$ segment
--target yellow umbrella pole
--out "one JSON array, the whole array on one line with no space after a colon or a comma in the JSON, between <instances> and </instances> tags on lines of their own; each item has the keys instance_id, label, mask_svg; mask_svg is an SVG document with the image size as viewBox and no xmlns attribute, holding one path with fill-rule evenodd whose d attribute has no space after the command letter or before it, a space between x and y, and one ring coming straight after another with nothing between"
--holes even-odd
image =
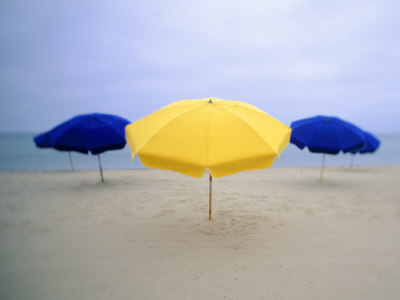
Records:
<instances>
[{"instance_id":1,"label":"yellow umbrella pole","mask_svg":"<svg viewBox=\"0 0 400 300\"><path fill-rule=\"evenodd\" d=\"M212 176L210 173L209 178L209 220L211 220L211 216L212 200Z\"/></svg>"},{"instance_id":2,"label":"yellow umbrella pole","mask_svg":"<svg viewBox=\"0 0 400 300\"><path fill-rule=\"evenodd\" d=\"M354 161L354 158L355 154L352 154L351 157L350 170L352 170Z\"/></svg>"}]
</instances>

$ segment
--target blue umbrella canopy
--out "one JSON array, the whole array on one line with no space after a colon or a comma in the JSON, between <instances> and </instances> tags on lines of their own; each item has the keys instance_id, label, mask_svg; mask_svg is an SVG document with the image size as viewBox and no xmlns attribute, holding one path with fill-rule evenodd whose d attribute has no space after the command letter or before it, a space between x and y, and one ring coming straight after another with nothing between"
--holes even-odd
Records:
<instances>
[{"instance_id":1,"label":"blue umbrella canopy","mask_svg":"<svg viewBox=\"0 0 400 300\"><path fill-rule=\"evenodd\" d=\"M290 142L294 144L301 149L308 147L309 151L315 153L319 153L336 154L342 151L345 153L363 146L366 144L364 132L353 124L342 120L340 118L327 116L316 116L309 118L296 121L291 123L292 133Z\"/></svg>"},{"instance_id":2,"label":"blue umbrella canopy","mask_svg":"<svg viewBox=\"0 0 400 300\"><path fill-rule=\"evenodd\" d=\"M321 169L320 182L323 178L323 174L325 158L325 154L337 154L341 151L345 153L364 146L366 142L364 132L353 124L342 120L336 117L324 116L317 116L296 121L291 123L292 133L290 142L294 144L301 149L308 147L309 151L315 153L323 153Z\"/></svg>"},{"instance_id":3,"label":"blue umbrella canopy","mask_svg":"<svg viewBox=\"0 0 400 300\"><path fill-rule=\"evenodd\" d=\"M64 122L52 129L35 137L34 141L38 148L53 148L62 151L74 151L87 154L90 152L94 155L110 150L123 149L126 144L125 133L124 128L131 122L118 116L107 114L93 113L89 114L79 115Z\"/></svg>"},{"instance_id":4,"label":"blue umbrella canopy","mask_svg":"<svg viewBox=\"0 0 400 300\"><path fill-rule=\"evenodd\" d=\"M42 148L51 148L53 144L51 140L49 135L46 133L42 133L34 138L34 141L37 147Z\"/></svg>"},{"instance_id":5,"label":"blue umbrella canopy","mask_svg":"<svg viewBox=\"0 0 400 300\"><path fill-rule=\"evenodd\" d=\"M362 153L360 154L367 153L372 153L376 151L379 147L380 146L380 142L375 136L368 132L364 132L364 134L366 142L362 147L355 149L351 150L350 152L354 154L357 153Z\"/></svg>"},{"instance_id":6,"label":"blue umbrella canopy","mask_svg":"<svg viewBox=\"0 0 400 300\"><path fill-rule=\"evenodd\" d=\"M35 137L34 141L37 147L42 148L53 148L60 151L74 151L86 154L90 153L94 155L98 154L99 165L102 183L104 181L100 158L100 153L110 150L115 150L124 148L126 144L125 133L125 127L130 121L115 115L95 113L89 114L79 115L64 122L52 129ZM69 153L71 168L73 169L71 154Z\"/></svg>"}]
</instances>

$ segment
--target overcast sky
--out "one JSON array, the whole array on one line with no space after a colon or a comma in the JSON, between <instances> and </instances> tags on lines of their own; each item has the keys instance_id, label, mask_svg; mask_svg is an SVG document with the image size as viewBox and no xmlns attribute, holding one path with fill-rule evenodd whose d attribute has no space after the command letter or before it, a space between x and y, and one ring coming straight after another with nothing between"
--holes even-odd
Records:
<instances>
[{"instance_id":1,"label":"overcast sky","mask_svg":"<svg viewBox=\"0 0 400 300\"><path fill-rule=\"evenodd\" d=\"M179 1L173 0L115 1L0 0L0 131L45 131L77 114L99 112L116 114L134 121L174 101L209 97L245 101L258 107L288 125L295 120L320 114L338 116L374 133L399 132L400 94L400 1L370 0L309 1L225 0Z\"/></svg>"}]
</instances>

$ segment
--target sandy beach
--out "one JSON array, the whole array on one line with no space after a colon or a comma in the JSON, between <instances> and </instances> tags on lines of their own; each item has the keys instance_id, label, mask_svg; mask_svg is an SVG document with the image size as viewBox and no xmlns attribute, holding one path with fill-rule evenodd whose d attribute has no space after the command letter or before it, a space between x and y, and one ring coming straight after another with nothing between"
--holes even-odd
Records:
<instances>
[{"instance_id":1,"label":"sandy beach","mask_svg":"<svg viewBox=\"0 0 400 300\"><path fill-rule=\"evenodd\" d=\"M325 182L319 182L319 168L278 168L240 173L213 180L213 221L208 221L208 174L196 179L169 171L144 170L104 171L105 182L101 184L98 171L62 172L0 172L0 299L16 300L33 299L288 299L400 299L400 166L355 166L352 171L345 167L330 167L325 170Z\"/></svg>"}]
</instances>

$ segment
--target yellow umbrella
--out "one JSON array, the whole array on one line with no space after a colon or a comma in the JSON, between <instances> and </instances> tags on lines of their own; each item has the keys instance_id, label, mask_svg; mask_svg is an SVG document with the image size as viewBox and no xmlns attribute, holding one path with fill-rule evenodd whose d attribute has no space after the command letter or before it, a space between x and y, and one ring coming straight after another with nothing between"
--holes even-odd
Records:
<instances>
[{"instance_id":1,"label":"yellow umbrella","mask_svg":"<svg viewBox=\"0 0 400 300\"><path fill-rule=\"evenodd\" d=\"M259 109L249 104L239 101L222 100L214 98L177 101L137 121L126 126L126 138L132 152L132 156L139 155L141 162L147 167L173 170L183 174L198 178L202 176L207 167L210 173L209 217L211 221L212 177L220 177L230 175L243 170L252 170L271 167L274 160L287 145L290 138L291 129Z\"/></svg>"}]
</instances>

